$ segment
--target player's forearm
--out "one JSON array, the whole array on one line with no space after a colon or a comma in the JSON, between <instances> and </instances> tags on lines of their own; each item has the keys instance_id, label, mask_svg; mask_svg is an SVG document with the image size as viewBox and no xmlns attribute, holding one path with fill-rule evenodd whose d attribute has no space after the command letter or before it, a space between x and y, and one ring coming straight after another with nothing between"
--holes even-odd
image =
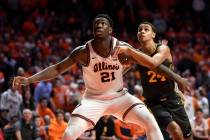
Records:
<instances>
[{"instance_id":1,"label":"player's forearm","mask_svg":"<svg viewBox=\"0 0 210 140\"><path fill-rule=\"evenodd\" d=\"M157 71L156 72L167 77L168 78L172 80L174 80L174 81L179 83L179 81L183 78L171 70L167 67L162 64L153 70Z\"/></svg>"},{"instance_id":2,"label":"player's forearm","mask_svg":"<svg viewBox=\"0 0 210 140\"><path fill-rule=\"evenodd\" d=\"M156 68L159 64L151 57L146 54L144 54L144 53L131 48L129 48L129 55L132 56L132 57L137 63L146 67L150 69L152 69Z\"/></svg>"},{"instance_id":3,"label":"player's forearm","mask_svg":"<svg viewBox=\"0 0 210 140\"><path fill-rule=\"evenodd\" d=\"M28 78L29 83L35 83L41 81L47 80L57 77L59 74L60 73L56 70L54 65L49 67L48 67L45 69L41 71L36 74L35 74Z\"/></svg>"}]
</instances>

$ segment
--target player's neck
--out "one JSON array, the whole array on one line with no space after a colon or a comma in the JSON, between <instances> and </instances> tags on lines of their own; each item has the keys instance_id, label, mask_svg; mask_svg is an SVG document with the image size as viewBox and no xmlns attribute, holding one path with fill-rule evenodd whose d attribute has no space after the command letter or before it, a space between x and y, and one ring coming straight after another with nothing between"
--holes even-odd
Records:
<instances>
[{"instance_id":1,"label":"player's neck","mask_svg":"<svg viewBox=\"0 0 210 140\"><path fill-rule=\"evenodd\" d=\"M98 38L93 40L92 45L94 50L100 55L105 57L108 56L111 51L112 47L112 37L110 36L106 38Z\"/></svg>"},{"instance_id":2,"label":"player's neck","mask_svg":"<svg viewBox=\"0 0 210 140\"><path fill-rule=\"evenodd\" d=\"M151 42L147 42L140 44L142 45L141 50L145 53L149 55L153 54L155 52L156 48L156 43L153 41L149 41Z\"/></svg>"}]
</instances>

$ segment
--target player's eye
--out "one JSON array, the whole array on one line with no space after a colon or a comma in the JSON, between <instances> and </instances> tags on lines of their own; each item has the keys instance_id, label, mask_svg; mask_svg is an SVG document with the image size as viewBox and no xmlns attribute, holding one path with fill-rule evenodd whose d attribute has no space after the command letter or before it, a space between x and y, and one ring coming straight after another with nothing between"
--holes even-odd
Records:
<instances>
[{"instance_id":1,"label":"player's eye","mask_svg":"<svg viewBox=\"0 0 210 140\"><path fill-rule=\"evenodd\" d=\"M147 29L146 27L145 31L149 31L148 27Z\"/></svg>"}]
</instances>

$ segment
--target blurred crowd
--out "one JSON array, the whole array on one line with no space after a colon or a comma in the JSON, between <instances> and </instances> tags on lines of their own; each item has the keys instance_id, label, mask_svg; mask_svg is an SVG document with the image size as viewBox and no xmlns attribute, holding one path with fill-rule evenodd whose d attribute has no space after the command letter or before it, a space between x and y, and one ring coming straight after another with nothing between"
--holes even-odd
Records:
<instances>
[{"instance_id":1,"label":"blurred crowd","mask_svg":"<svg viewBox=\"0 0 210 140\"><path fill-rule=\"evenodd\" d=\"M92 20L94 16L100 13L106 13L114 20L114 36L121 40L128 42L136 48L140 47L136 36L138 24L142 21L149 21L157 27L158 33L156 37L157 41L164 39L168 40L171 50L175 67L175 72L178 73L189 80L191 85L191 93L185 93L185 107L192 124L194 131L193 135L205 135L207 140L210 135L210 118L209 120L210 87L210 1L206 0L166 0L131 0L64 0L60 1L54 0L1 0L0 3L0 140L60 140L63 133L66 127L72 111L79 103L85 89L79 64L71 67L69 71L53 80L40 82L29 86L14 90L11 86L12 77L16 75L29 76L43 69L48 66L57 62L69 55L72 50L77 46L85 43L87 40L92 38ZM128 140L126 139L141 140L146 140L143 126L136 126L132 124L126 124L110 116L104 116L98 123L95 128L84 133L80 138L82 140L117 139ZM142 89L140 80L140 76L133 65L133 70L126 74L124 84L132 94L142 99Z\"/></svg>"}]
</instances>

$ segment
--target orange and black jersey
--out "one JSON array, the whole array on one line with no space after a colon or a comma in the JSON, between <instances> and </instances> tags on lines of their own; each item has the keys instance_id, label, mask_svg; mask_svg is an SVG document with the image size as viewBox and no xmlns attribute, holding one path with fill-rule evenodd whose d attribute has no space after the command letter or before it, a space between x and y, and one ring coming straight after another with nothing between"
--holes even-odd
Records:
<instances>
[{"instance_id":1,"label":"orange and black jersey","mask_svg":"<svg viewBox=\"0 0 210 140\"><path fill-rule=\"evenodd\" d=\"M137 69L141 76L141 81L143 89L143 96L147 99L145 100L161 99L168 96L170 93L174 93L174 89L175 85L174 81L171 80L143 66L139 65L138 64ZM171 69L172 69L173 65L169 60L165 60L162 64L166 66ZM152 54L149 56L152 56L156 54L157 52L157 50L160 45L157 45L156 51Z\"/></svg>"}]
</instances>

